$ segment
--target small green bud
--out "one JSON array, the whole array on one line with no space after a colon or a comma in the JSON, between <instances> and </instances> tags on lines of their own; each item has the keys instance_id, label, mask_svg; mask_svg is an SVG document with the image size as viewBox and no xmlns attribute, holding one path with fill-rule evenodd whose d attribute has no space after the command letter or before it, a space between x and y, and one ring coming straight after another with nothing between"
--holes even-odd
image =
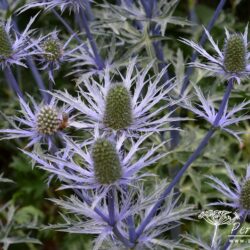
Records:
<instances>
[{"instance_id":1,"label":"small green bud","mask_svg":"<svg viewBox=\"0 0 250 250\"><path fill-rule=\"evenodd\" d=\"M133 121L131 103L131 97L129 92L126 87L120 84L118 84L109 89L106 99L105 111L104 116L104 123L106 126L115 130L123 129L131 125L132 121Z\"/></svg>"},{"instance_id":2,"label":"small green bud","mask_svg":"<svg viewBox=\"0 0 250 250\"><path fill-rule=\"evenodd\" d=\"M95 141L95 142L93 146L92 153L92 157L94 164L94 170L95 176L97 180L100 184L111 184L118 180L121 176L121 164L116 149L112 143L108 140L106 139L100 138Z\"/></svg>"},{"instance_id":3,"label":"small green bud","mask_svg":"<svg viewBox=\"0 0 250 250\"><path fill-rule=\"evenodd\" d=\"M243 208L243 209L250 210L250 179L246 180L242 187L241 193L240 196L240 203Z\"/></svg>"},{"instance_id":4,"label":"small green bud","mask_svg":"<svg viewBox=\"0 0 250 250\"><path fill-rule=\"evenodd\" d=\"M11 56L12 52L13 52L10 38L6 31L2 25L0 25L0 61L2 57L3 58L7 58Z\"/></svg>"},{"instance_id":5,"label":"small green bud","mask_svg":"<svg viewBox=\"0 0 250 250\"><path fill-rule=\"evenodd\" d=\"M37 116L37 129L39 133L47 135L51 135L59 130L60 121L58 117L58 113L54 108L47 106L43 106L45 107L42 107L38 115Z\"/></svg>"},{"instance_id":6,"label":"small green bud","mask_svg":"<svg viewBox=\"0 0 250 250\"><path fill-rule=\"evenodd\" d=\"M236 73L238 73L246 70L246 49L243 38L241 35L235 34L230 36L228 40L226 41L224 51L224 65L225 69L229 72Z\"/></svg>"},{"instance_id":7,"label":"small green bud","mask_svg":"<svg viewBox=\"0 0 250 250\"><path fill-rule=\"evenodd\" d=\"M45 59L52 62L53 61L59 60L62 55L62 50L61 45L58 39L52 38L50 38L45 41L44 42L42 46L44 50L45 53L49 53L48 54L44 54Z\"/></svg>"}]
</instances>

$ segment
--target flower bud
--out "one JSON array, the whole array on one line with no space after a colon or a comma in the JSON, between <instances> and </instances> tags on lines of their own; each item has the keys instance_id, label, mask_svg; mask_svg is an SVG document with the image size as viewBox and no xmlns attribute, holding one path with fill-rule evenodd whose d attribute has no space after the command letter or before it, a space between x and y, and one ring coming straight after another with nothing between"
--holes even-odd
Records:
<instances>
[{"instance_id":1,"label":"flower bud","mask_svg":"<svg viewBox=\"0 0 250 250\"><path fill-rule=\"evenodd\" d=\"M54 108L47 106L43 106L45 107L42 107L38 115L37 116L37 129L39 133L47 135L51 135L59 130L60 121L58 117L58 113Z\"/></svg>"},{"instance_id":2,"label":"flower bud","mask_svg":"<svg viewBox=\"0 0 250 250\"><path fill-rule=\"evenodd\" d=\"M45 41L44 42L42 46L44 50L45 53L44 56L47 61L51 61L51 62L59 60L62 55L62 50L61 45L58 39L54 38L50 38Z\"/></svg>"},{"instance_id":3,"label":"flower bud","mask_svg":"<svg viewBox=\"0 0 250 250\"><path fill-rule=\"evenodd\" d=\"M234 34L229 37L225 44L224 53L224 66L226 70L226 71L234 73L239 73L246 70L246 47L242 36L237 34Z\"/></svg>"},{"instance_id":4,"label":"flower bud","mask_svg":"<svg viewBox=\"0 0 250 250\"><path fill-rule=\"evenodd\" d=\"M126 87L120 84L118 84L109 89L106 99L105 111L104 116L104 123L106 126L115 130L123 129L131 125L133 119L132 115L131 104L131 97L129 92Z\"/></svg>"},{"instance_id":5,"label":"flower bud","mask_svg":"<svg viewBox=\"0 0 250 250\"><path fill-rule=\"evenodd\" d=\"M0 25L0 61L3 58L7 58L11 56L12 52L12 47L10 38L6 31L2 25Z\"/></svg>"},{"instance_id":6,"label":"flower bud","mask_svg":"<svg viewBox=\"0 0 250 250\"><path fill-rule=\"evenodd\" d=\"M92 153L92 158L94 165L94 170L95 176L97 180L100 184L111 184L118 180L121 176L121 164L116 150L114 146L109 140L101 138L100 138L95 141L95 142L93 146Z\"/></svg>"},{"instance_id":7,"label":"flower bud","mask_svg":"<svg viewBox=\"0 0 250 250\"><path fill-rule=\"evenodd\" d=\"M241 193L240 196L240 203L243 209L250 210L250 179L249 179L247 180L246 180L242 187Z\"/></svg>"}]
</instances>

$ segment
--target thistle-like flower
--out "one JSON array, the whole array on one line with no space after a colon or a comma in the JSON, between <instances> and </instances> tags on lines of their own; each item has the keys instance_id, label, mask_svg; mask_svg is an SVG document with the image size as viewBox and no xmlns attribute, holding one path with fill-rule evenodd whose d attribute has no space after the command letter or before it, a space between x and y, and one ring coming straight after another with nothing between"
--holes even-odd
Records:
<instances>
[{"instance_id":1,"label":"thistle-like flower","mask_svg":"<svg viewBox=\"0 0 250 250\"><path fill-rule=\"evenodd\" d=\"M236 33L231 34L225 29L226 37L223 50L219 49L218 45L215 42L212 37L206 29L204 29L209 40L214 49L218 56L213 56L209 54L206 50L199 45L190 40L184 39L180 40L194 49L202 56L207 59L208 62L204 63L196 62L189 64L192 66L204 69L210 71L212 75L216 74L228 80L230 79L234 79L240 84L241 80L249 77L250 71L250 61L249 63L250 56L250 52L248 52L248 26L246 26L244 34L240 34Z\"/></svg>"},{"instance_id":2,"label":"thistle-like flower","mask_svg":"<svg viewBox=\"0 0 250 250\"><path fill-rule=\"evenodd\" d=\"M41 70L47 70L49 75L49 79L53 82L54 82L54 71L59 69L61 64L61 63L66 62L72 61L72 55L75 51L79 49L80 46L77 47L71 50L67 50L67 48L73 37L73 34L63 45L60 39L58 37L58 33L59 32L55 31L43 37L41 37L40 41L41 41L36 47L37 54L39 55L38 60L41 65Z\"/></svg>"},{"instance_id":3,"label":"thistle-like flower","mask_svg":"<svg viewBox=\"0 0 250 250\"><path fill-rule=\"evenodd\" d=\"M41 155L34 153L24 152L39 164L39 168L43 169L58 177L63 183L62 188L69 188L85 190L96 190L99 194L99 199L103 199L113 186L122 191L124 186L133 185L134 182L146 176L151 175L150 173L138 174L140 170L156 162L167 154L163 153L157 153L158 149L163 146L163 143L152 147L148 152L140 157L140 159L134 160L135 153L141 150L140 145L151 135L149 134L140 137L136 142L130 141L130 146L128 150L122 149L126 140L125 132L118 138L116 142L111 138L106 138L99 134L99 130L95 130L95 138L85 142L84 145L79 145L66 138L65 139L68 151L68 159L59 155L56 157ZM79 159L76 163L75 159ZM80 148L85 146L85 149Z\"/></svg>"},{"instance_id":4,"label":"thistle-like flower","mask_svg":"<svg viewBox=\"0 0 250 250\"><path fill-rule=\"evenodd\" d=\"M27 56L35 54L35 52L31 50L39 41L35 40L31 42L31 40L29 37L33 31L34 30L30 30L30 28L35 19L36 19L37 15L32 18L31 18L24 31L20 34L15 31L12 27L11 23L11 19L10 19L5 23L7 24L1 23L0 24L0 64L3 70L4 67L15 64L20 65L26 67L26 65L22 62Z\"/></svg>"},{"instance_id":5,"label":"thistle-like flower","mask_svg":"<svg viewBox=\"0 0 250 250\"><path fill-rule=\"evenodd\" d=\"M212 99L209 98L205 98L205 97L200 88L194 85L193 85L200 103L196 104L198 105L194 105L187 99L185 99L183 103L182 102L183 107L188 109L200 117L204 118L206 120L213 126L218 112L216 110L215 105ZM243 134L245 132L242 132L236 131L228 127L237 124L242 121L248 120L250 117L249 115L240 115L239 117L235 117L235 116L238 112L242 112L246 110L249 107L247 107L250 103L250 101L245 101L247 102L243 102L238 105L234 106L230 111L226 105L226 107L222 116L219 122L218 127L227 132L235 137L241 142L241 137L240 139L239 134Z\"/></svg>"},{"instance_id":6,"label":"thistle-like flower","mask_svg":"<svg viewBox=\"0 0 250 250\"><path fill-rule=\"evenodd\" d=\"M161 80L166 68L161 71L158 76L146 78L153 64L148 65L145 69L140 71L135 68L136 60L130 61L125 78L120 72L121 82L112 84L109 73L109 69L105 71L104 79L104 83L99 83L93 78L84 81L84 89L79 87L79 93L77 98L72 96L67 92L57 91L51 95L70 105L80 112L80 115L83 115L83 120L78 120L72 125L78 128L90 129L93 130L98 123L100 129L111 132L126 131L128 135L134 136L141 132L157 132L170 129L168 123L175 120L180 120L183 118L175 117L171 117L171 112L164 114L169 106L179 103L179 99L175 101L170 98L170 92L174 89L175 85L172 80L161 84ZM132 74L136 71L135 75Z\"/></svg>"},{"instance_id":7,"label":"thistle-like flower","mask_svg":"<svg viewBox=\"0 0 250 250\"><path fill-rule=\"evenodd\" d=\"M53 97L49 104L43 105L45 104L37 105L31 96L30 98L33 106L33 110L29 104L25 102L22 98L19 98L21 109L21 117L15 117L10 119L10 123L15 128L11 129L0 129L1 140L5 139L28 138L30 140L26 147L30 147L37 143L47 143L49 148L51 148L54 136L66 137L66 135L63 130L70 125L70 121L68 117L72 109L69 107L64 107L61 109L56 108L57 103Z\"/></svg>"},{"instance_id":8,"label":"thistle-like flower","mask_svg":"<svg viewBox=\"0 0 250 250\"><path fill-rule=\"evenodd\" d=\"M238 210L240 215L246 214L250 214L250 166L247 167L246 175L244 179L240 179L236 177L233 171L227 163L225 163L225 166L232 185L234 186L232 188L220 180L216 177L212 176L208 176L208 178L214 183L209 183L210 185L221 193L226 197L227 201L221 201L213 204L223 205L224 206L228 206Z\"/></svg>"}]
</instances>

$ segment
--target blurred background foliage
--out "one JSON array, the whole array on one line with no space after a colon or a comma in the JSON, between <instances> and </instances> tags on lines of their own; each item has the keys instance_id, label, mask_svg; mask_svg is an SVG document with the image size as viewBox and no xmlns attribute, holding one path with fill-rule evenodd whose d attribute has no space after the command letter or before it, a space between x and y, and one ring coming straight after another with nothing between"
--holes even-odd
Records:
<instances>
[{"instance_id":1,"label":"blurred background foliage","mask_svg":"<svg viewBox=\"0 0 250 250\"><path fill-rule=\"evenodd\" d=\"M51 181L49 189L47 183L49 175L36 168L32 168L31 162L18 150L26 145L20 140L14 141L0 141L0 171L7 178L13 180L13 183L5 182L0 183L0 207L9 202L8 207L0 211L0 218L5 224L4 217L9 211L5 211L13 208L13 233L19 237L27 233L30 237L38 239L42 244L36 245L32 243L11 245L9 250L60 250L84 250L92 249L89 237L82 235L75 235L49 230L40 230L41 226L60 222L60 215L57 207L47 198L57 198L64 195L66 191L57 191L58 184L56 180ZM214 175L221 178L223 182L229 183L222 161L228 161L239 177L244 176L246 167L250 160L250 135L244 135L242 144L223 132L219 131L209 144L202 157L195 161L182 179L179 188L183 198L187 203L195 204L198 209L205 209L208 203L223 198L207 184L206 175ZM170 76L176 73L179 80L183 77L185 64L192 54L192 50L178 41L179 37L186 37L198 41L202 31L202 25L206 26L212 16L219 1L199 0L180 1L173 15L187 18L196 24L185 28L169 25L162 40L165 56L172 64L170 68ZM174 175L177 167L183 164L194 150L209 127L208 123L194 116L188 111L178 110L183 117L195 118L195 120L182 122L181 143L170 154L156 165L150 167L149 171L155 172L162 178L168 178ZM224 26L230 30L243 32L245 25L249 22L250 10L250 0L228 0L213 29L212 34L222 47L224 40ZM0 107L1 113L0 128L8 128L8 122L3 114L13 116L18 108L18 103L8 87L0 70ZM198 83L205 93L209 93L215 99L223 94L224 87L219 80L212 77L202 78L205 74L197 69L192 76L192 81ZM43 35L56 29L61 30L60 35L62 39L68 38L68 34L55 17L49 13L42 13L34 25ZM19 68L15 70L22 89L33 96L40 101L40 96L29 69ZM73 76L66 76L72 65L65 65L55 74L56 82L56 89L65 89L74 92L75 86ZM200 221L184 222L182 230L194 235L201 232L204 238L210 239L213 228L205 222ZM246 81L243 85L237 86L230 102L232 106L250 97L250 82ZM114 57L124 56L127 52L141 55L145 53L143 46L134 46L132 51L129 42L122 47L118 47ZM31 16L37 13L38 9L32 9L16 17L20 29L25 26ZM99 36L95 37L99 46L103 47L112 42L107 34L104 38ZM62 15L77 31L77 27L72 14L66 12ZM159 137L155 136L148 143L160 143ZM100 13L100 7L94 3L93 13ZM250 123L242 124L244 130L250 131ZM92 30L98 29L98 21L92 25ZM21 225L29 225L28 231L22 229ZM4 18L11 16L14 10L10 10ZM106 57L107 51L102 50L103 56ZM26 1L20 1L19 7L23 5ZM43 74L44 80L47 81L47 75ZM170 139L167 134L165 140ZM206 46L209 51L209 46L207 42ZM166 146L167 151L171 150Z\"/></svg>"}]
</instances>

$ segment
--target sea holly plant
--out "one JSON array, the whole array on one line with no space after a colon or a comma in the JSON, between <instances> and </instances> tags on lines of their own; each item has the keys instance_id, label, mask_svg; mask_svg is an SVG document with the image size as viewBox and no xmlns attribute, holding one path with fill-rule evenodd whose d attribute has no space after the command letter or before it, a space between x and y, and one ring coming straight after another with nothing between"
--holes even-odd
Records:
<instances>
[{"instance_id":1,"label":"sea holly plant","mask_svg":"<svg viewBox=\"0 0 250 250\"><path fill-rule=\"evenodd\" d=\"M233 182L233 188L217 176L218 153L210 153L217 137L226 142L230 151L240 141L249 118L248 110L250 102L247 90L243 85L249 77L248 25L242 34L225 27L225 37L219 42L224 44L221 48L212 36L212 29L225 3L221 0L198 44L184 37L191 35L189 29L177 29L180 36L175 37L176 43L170 40L176 35L171 29L172 25L196 27L186 17L178 16L178 7L181 1L132 0L110 1L49 1L24 1L12 18L0 25L0 60L5 79L18 97L15 101L21 108L20 112L10 116L1 111L1 116L11 124L9 128L1 123L0 140L18 139L19 150L32 161L32 165L48 173L47 182L50 190L57 184L56 194L52 193L49 198L56 205L62 208L62 222L45 226L45 229L55 229L73 234L90 235L92 249L192 249L193 245L209 249L228 249L231 243L220 233L218 224L211 244L203 241L192 229L199 211L186 196L187 191L179 182L189 172L192 164L205 152L205 157L200 160L197 168L185 187L196 187L210 206L224 205L239 213L239 229L250 212L249 195L249 175L240 183L226 163L227 174ZM187 67L198 68L198 75L178 75L180 64L184 64L187 46L207 61L193 58ZM185 147L185 130L199 125L196 134L200 140L193 152L183 149L183 140ZM30 30L31 25L38 25L46 13L47 23L58 22L56 27L46 27ZM30 11L38 11L23 31L19 31L23 18ZM27 70L31 72L36 84L30 88L24 84ZM239 154L233 153L234 157L225 155L223 158L236 164L242 160ZM42 101L32 90L37 85L41 92ZM7 1L1 8L7 13L10 8ZM188 93L183 94L187 81L191 83ZM215 52L206 49L206 38ZM223 194L222 202L218 201L217 190ZM206 174L203 165L213 165ZM207 175L212 183L202 182ZM210 82L222 82L219 87ZM53 74L60 68L60 74Z\"/></svg>"},{"instance_id":2,"label":"sea holly plant","mask_svg":"<svg viewBox=\"0 0 250 250\"><path fill-rule=\"evenodd\" d=\"M194 62L189 65L201 68L208 70L212 74L217 74L221 76L225 79L236 79L239 85L241 80L248 77L250 73L250 66L249 61L250 55L248 51L248 26L247 24L244 34L232 33L231 35L227 29L225 31L226 36L224 44L224 48L220 49L217 44L207 30L205 28L205 32L213 48L217 55L211 55L203 48L200 45L186 39L181 39L184 43L192 47L203 57L207 59L207 63Z\"/></svg>"},{"instance_id":3,"label":"sea holly plant","mask_svg":"<svg viewBox=\"0 0 250 250\"><path fill-rule=\"evenodd\" d=\"M64 130L69 126L70 122L70 118L69 118L72 108L64 105L61 109L57 107L57 102L53 97L49 104L41 103L40 105L35 102L33 98L29 95L30 102L32 103L32 107L25 101L21 97L19 98L20 108L21 106L20 116L12 117L10 121L13 128L9 129L1 129L0 132L2 134L1 139L29 138L29 141L26 147L30 147L38 143L43 143L50 148L51 148L53 144L53 140L57 137L65 137Z\"/></svg>"}]
</instances>

